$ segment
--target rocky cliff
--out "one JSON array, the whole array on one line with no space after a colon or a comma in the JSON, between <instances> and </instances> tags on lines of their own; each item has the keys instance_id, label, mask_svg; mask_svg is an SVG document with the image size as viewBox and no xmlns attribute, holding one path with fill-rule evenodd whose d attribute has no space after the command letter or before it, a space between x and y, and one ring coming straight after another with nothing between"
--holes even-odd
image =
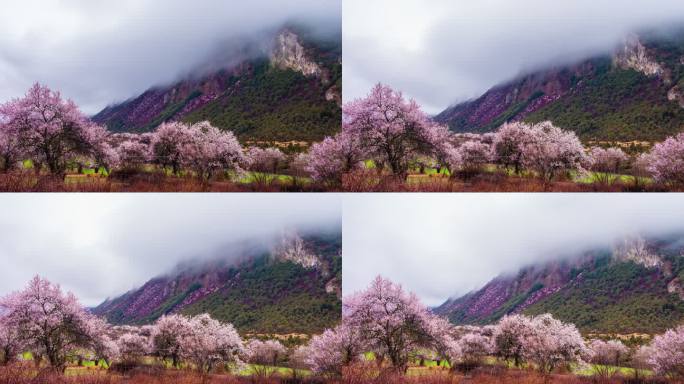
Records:
<instances>
[{"instance_id":1,"label":"rocky cliff","mask_svg":"<svg viewBox=\"0 0 684 384\"><path fill-rule=\"evenodd\" d=\"M436 120L459 132L487 132L495 130L502 124L508 121L522 120L533 122L549 120L565 129L573 130L585 141L657 141L684 130L684 97L681 91L684 87L684 30L673 33L663 34L654 32L628 36L612 55L593 57L570 64L538 70L494 87L477 99L452 106L436 116Z\"/></svg>"},{"instance_id":2,"label":"rocky cliff","mask_svg":"<svg viewBox=\"0 0 684 384\"><path fill-rule=\"evenodd\" d=\"M649 333L660 332L684 321L684 290L681 283L684 279L684 237L680 235L656 239L630 238L620 242L611 249L592 250L544 264L529 266L512 275L504 275L497 277L478 290L457 298L448 300L436 309L436 313L446 316L453 322L459 324L486 324L495 322L503 316L514 313L537 314L548 312L561 319L572 322L585 333L625 333L640 332Z\"/></svg>"},{"instance_id":3,"label":"rocky cliff","mask_svg":"<svg viewBox=\"0 0 684 384\"><path fill-rule=\"evenodd\" d=\"M220 258L209 261L189 261L166 275L153 277L142 286L115 298L108 299L92 310L95 314L103 316L112 324L147 324L166 314L174 313L195 314L208 312L215 318L233 323L241 332L256 333L298 333L313 334L335 325L341 317L341 239L339 234L320 234L301 236L290 234L268 252L259 249L243 250L237 261L234 256L228 261Z\"/></svg>"},{"instance_id":4,"label":"rocky cliff","mask_svg":"<svg viewBox=\"0 0 684 384\"><path fill-rule=\"evenodd\" d=\"M145 92L122 103L109 106L94 116L93 120L116 132L143 132L152 130L164 121L179 120L193 122L201 120L208 120L220 128L233 131L243 140L274 141L311 141L320 139L339 130L341 118L341 37L320 38L299 27L286 27L274 36L269 49L237 64L232 60L224 66L213 62L210 66L221 69L205 72L191 73L185 78L167 86L154 86Z\"/></svg>"}]
</instances>

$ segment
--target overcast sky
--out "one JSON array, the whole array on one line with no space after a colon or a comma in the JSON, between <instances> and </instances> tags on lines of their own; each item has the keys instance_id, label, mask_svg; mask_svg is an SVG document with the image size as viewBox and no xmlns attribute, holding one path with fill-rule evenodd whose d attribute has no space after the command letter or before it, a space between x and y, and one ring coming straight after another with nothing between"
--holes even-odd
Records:
<instances>
[{"instance_id":1,"label":"overcast sky","mask_svg":"<svg viewBox=\"0 0 684 384\"><path fill-rule=\"evenodd\" d=\"M170 271L181 262L223 256L229 253L231 244L252 240L267 242L287 229L332 229L340 227L341 203L339 196L334 194L254 194L21 194L0 196L0 295L23 288L33 275L39 274L75 293L85 305L92 306L141 285L151 278Z\"/></svg>"},{"instance_id":2,"label":"overcast sky","mask_svg":"<svg viewBox=\"0 0 684 384\"><path fill-rule=\"evenodd\" d=\"M235 41L260 36L264 30L278 28L287 21L296 20L316 28L339 30L341 22L341 0L251 0L247 1L203 0L127 0L105 1L81 0L22 0L4 2L0 16L0 101L23 95L33 82L39 81L62 91L64 95L75 100L87 114L95 113L112 102L125 100L155 85L169 82L219 53L230 52Z\"/></svg>"},{"instance_id":3,"label":"overcast sky","mask_svg":"<svg viewBox=\"0 0 684 384\"><path fill-rule=\"evenodd\" d=\"M532 263L553 259L593 246L609 246L627 236L655 234L684 230L684 195L674 194L437 194L384 194L362 195L344 195L343 248L343 290L345 295L364 289L377 274L400 283L407 289L413 291L430 306L439 305L450 297L459 296L479 288L501 273L513 272Z\"/></svg>"},{"instance_id":4,"label":"overcast sky","mask_svg":"<svg viewBox=\"0 0 684 384\"><path fill-rule=\"evenodd\" d=\"M422 104L428 113L438 113L453 103L478 96L494 85L512 78L527 70L552 63L571 61L600 52L609 52L629 31L671 23L684 21L684 0L570 0L560 1L538 0L401 0L343 0L344 96L346 101L365 95L374 84L380 81L399 89Z\"/></svg>"}]
</instances>

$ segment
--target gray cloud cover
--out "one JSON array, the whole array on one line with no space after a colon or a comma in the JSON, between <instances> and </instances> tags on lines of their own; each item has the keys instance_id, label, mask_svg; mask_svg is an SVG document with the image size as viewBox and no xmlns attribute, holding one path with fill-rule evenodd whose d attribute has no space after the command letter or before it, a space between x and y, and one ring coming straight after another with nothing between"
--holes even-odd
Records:
<instances>
[{"instance_id":1,"label":"gray cloud cover","mask_svg":"<svg viewBox=\"0 0 684 384\"><path fill-rule=\"evenodd\" d=\"M376 275L380 274L415 292L429 305L439 305L449 297L461 295L478 288L500 273L513 272L526 265L565 256L592 246L609 246L626 236L684 231L684 196L677 194L634 195L630 194L439 194L391 194L387 195L345 195L343 206L343 290L346 295L365 288Z\"/></svg>"},{"instance_id":2,"label":"gray cloud cover","mask_svg":"<svg viewBox=\"0 0 684 384\"><path fill-rule=\"evenodd\" d=\"M216 54L236 50L235 42L259 38L265 30L280 28L283 23L293 20L306 24L317 30L339 29L341 22L341 0L254 0L246 1L228 0L128 0L106 1L78 0L23 0L3 3L3 10L0 16L0 101L23 95L33 82L39 81L62 91L64 95L75 100L86 113L95 113L112 102L124 100L141 92L154 85L166 83L191 70Z\"/></svg>"},{"instance_id":3,"label":"gray cloud cover","mask_svg":"<svg viewBox=\"0 0 684 384\"><path fill-rule=\"evenodd\" d=\"M230 255L232 245L252 241L268 243L288 228L340 230L341 222L341 201L339 195L254 194L16 194L0 196L0 290L0 295L22 288L33 275L39 274L73 292L87 305L96 305L107 297L117 295L142 284L150 278L173 270L179 263L194 262L204 259Z\"/></svg>"},{"instance_id":4,"label":"gray cloud cover","mask_svg":"<svg viewBox=\"0 0 684 384\"><path fill-rule=\"evenodd\" d=\"M479 1L459 0L345 0L343 4L344 84L344 96L346 101L365 95L373 84L380 81L399 89L422 104L428 113L437 113L455 102L478 96L495 84L508 80L528 70L552 63L567 62L598 53L610 52L629 31L684 22L684 2L677 0L573 0L559 1L537 0L483 0Z\"/></svg>"}]
</instances>

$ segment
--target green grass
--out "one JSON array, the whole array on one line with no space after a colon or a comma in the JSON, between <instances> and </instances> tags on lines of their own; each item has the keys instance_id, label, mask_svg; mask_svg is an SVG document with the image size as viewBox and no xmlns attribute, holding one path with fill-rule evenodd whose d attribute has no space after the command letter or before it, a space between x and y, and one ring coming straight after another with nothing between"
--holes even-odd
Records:
<instances>
[{"instance_id":1,"label":"green grass","mask_svg":"<svg viewBox=\"0 0 684 384\"><path fill-rule=\"evenodd\" d=\"M283 184L292 184L294 180L294 177L289 175L258 172L253 172L246 172L243 176L237 179L237 182L247 184L258 182L272 182L276 181ZM298 178L300 182L307 183L311 183L311 178Z\"/></svg>"},{"instance_id":2,"label":"green grass","mask_svg":"<svg viewBox=\"0 0 684 384\"><path fill-rule=\"evenodd\" d=\"M234 373L239 376L251 376L259 374L273 375L274 374L286 377L292 375L293 371L290 367L252 364L245 364L243 368ZM65 376L101 375L107 374L108 367L104 361L101 359L97 367L93 361L83 361L80 366L70 365L65 369ZM143 364L148 365L155 365L160 364L159 360L147 355L143 360ZM296 369L297 377L303 377L310 376L312 372L306 369ZM25 360L32 360L31 352L27 352L23 354ZM166 369L176 369L168 363L163 363ZM183 367L187 368L187 365Z\"/></svg>"},{"instance_id":3,"label":"green grass","mask_svg":"<svg viewBox=\"0 0 684 384\"><path fill-rule=\"evenodd\" d=\"M635 176L625 174L621 174L594 172L584 172L586 173L571 172L570 175L574 182L582 184L589 184L598 183L607 177L613 182L620 182L624 184L631 184L635 183ZM486 164L482 171L486 173L502 173L510 177L517 176L513 169L505 169L500 167L495 164ZM423 175L433 176L438 175L448 177L450 174L446 168L442 168L438 173L436 168L429 167L424 169ZM534 172L525 170L520 176L530 178L535 177ZM408 181L410 182L420 183L432 180L428 179L426 180L414 177ZM642 178L644 183L649 184L653 183L653 178ZM420 175L418 168L412 170L414 174ZM365 167L370 168L368 165L370 160Z\"/></svg>"},{"instance_id":4,"label":"green grass","mask_svg":"<svg viewBox=\"0 0 684 384\"><path fill-rule=\"evenodd\" d=\"M609 179L613 182L620 182L624 184L633 184L635 181L635 177L631 175L599 172L589 172L585 174L579 174L573 171L572 175L573 181L583 184L589 184L598 183L602 180ZM643 181L647 183L651 183L654 181L650 178Z\"/></svg>"},{"instance_id":5,"label":"green grass","mask_svg":"<svg viewBox=\"0 0 684 384\"><path fill-rule=\"evenodd\" d=\"M635 369L630 367L612 366L607 366L596 364L590 364L590 365L582 367L575 365L572 370L573 373L580 376L590 376L597 375L599 371L598 367L605 367L617 374L628 377L633 377L637 371ZM653 372L650 370L640 370L640 374L644 376L652 376Z\"/></svg>"},{"instance_id":6,"label":"green grass","mask_svg":"<svg viewBox=\"0 0 684 384\"><path fill-rule=\"evenodd\" d=\"M282 376L291 376L293 372L292 368L287 367L277 366L269 366L253 364L247 364L245 368L235 373L240 376L251 376L260 374L264 373L267 375L271 375L276 374ZM296 369L297 377L304 377L309 376L313 373L309 370L303 369Z\"/></svg>"},{"instance_id":7,"label":"green grass","mask_svg":"<svg viewBox=\"0 0 684 384\"><path fill-rule=\"evenodd\" d=\"M408 371L408 376L417 376L427 374L434 374L436 368L440 368L447 372L450 368L449 364L445 361L441 360L439 366L435 360L425 359L421 367L420 360L417 359L412 361ZM573 374L580 376L593 376L598 374L598 367L605 367L597 364L581 365L574 364L570 367ZM483 364L487 366L504 366L510 369L515 368L511 363L502 361L492 356L488 356L484 358ZM604 366L608 367L616 373L626 377L634 377L636 369L630 367L616 366ZM364 354L365 359L371 361L376 359L371 351ZM640 370L640 374L644 376L653 376L652 370Z\"/></svg>"}]
</instances>

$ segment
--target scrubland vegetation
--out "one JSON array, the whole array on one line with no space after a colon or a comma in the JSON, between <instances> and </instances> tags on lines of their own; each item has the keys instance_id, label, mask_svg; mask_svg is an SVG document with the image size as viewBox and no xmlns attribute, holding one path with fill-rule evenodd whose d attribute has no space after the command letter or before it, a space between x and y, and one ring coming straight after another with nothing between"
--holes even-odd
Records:
<instances>
[{"instance_id":1,"label":"scrubland vegetation","mask_svg":"<svg viewBox=\"0 0 684 384\"><path fill-rule=\"evenodd\" d=\"M276 338L253 337L245 340L231 324L218 321L207 314L192 316L170 314L163 316L152 324L141 326L112 326L82 307L73 294L63 292L59 286L37 276L23 290L12 293L0 299L0 383L138 383L177 382L181 383L250 382L316 382L328 377L332 371L326 348L330 331L318 336L314 336L305 344L287 346Z\"/></svg>"},{"instance_id":2,"label":"scrubland vegetation","mask_svg":"<svg viewBox=\"0 0 684 384\"><path fill-rule=\"evenodd\" d=\"M684 133L654 144L648 152L638 153L629 148L608 145L585 147L573 132L561 129L548 122L533 124L518 122L505 123L493 134L457 134L431 120L414 101L406 101L402 94L378 84L367 97L347 103L343 108L342 131L298 153L294 148L243 146L232 132L220 130L209 123L162 122L153 132L140 134L110 132L89 120L73 102L63 99L59 93L37 84L22 98L8 102L0 107L0 190L9 191L676 191L684 189Z\"/></svg>"},{"instance_id":3,"label":"scrubland vegetation","mask_svg":"<svg viewBox=\"0 0 684 384\"><path fill-rule=\"evenodd\" d=\"M549 314L529 316L515 314L506 316L495 324L484 326L455 326L443 318L435 315L419 301L416 296L403 290L400 286L378 276L366 290L344 298L343 324L332 332L338 333L339 364L343 366L345 381L357 383L390 382L422 382L445 383L468 382L482 383L499 382L543 383L550 382L582 383L587 382L679 382L684 379L684 325L653 336L650 342L640 345L627 346L617 338L590 338L581 334L573 324L561 322Z\"/></svg>"}]
</instances>

